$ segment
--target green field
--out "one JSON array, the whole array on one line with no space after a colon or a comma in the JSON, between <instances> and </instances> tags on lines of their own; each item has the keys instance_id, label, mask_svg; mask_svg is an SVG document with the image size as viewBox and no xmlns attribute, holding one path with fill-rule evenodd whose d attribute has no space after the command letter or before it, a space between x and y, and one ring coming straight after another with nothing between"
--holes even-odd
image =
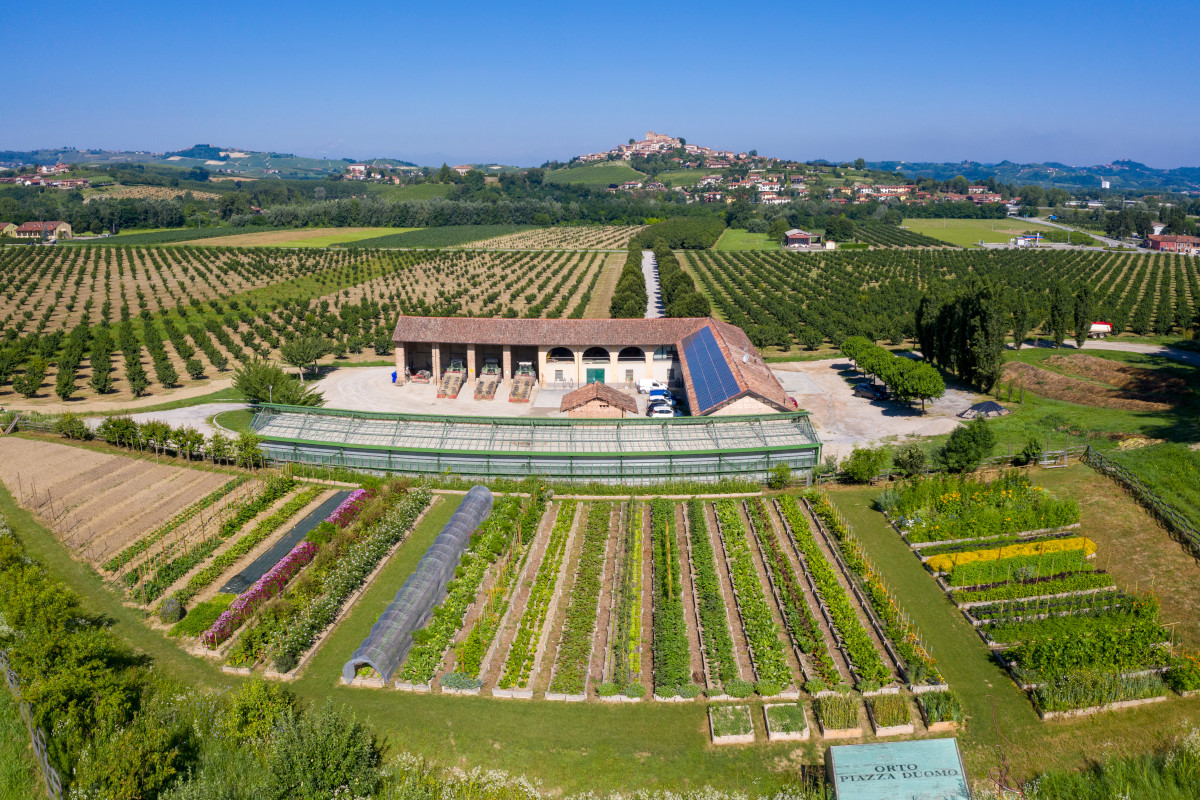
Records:
<instances>
[{"instance_id":1,"label":"green field","mask_svg":"<svg viewBox=\"0 0 1200 800\"><path fill-rule=\"evenodd\" d=\"M446 197L453 185L438 183L422 183L396 186L394 185L366 184L369 192L390 201L409 200L424 200L436 197Z\"/></svg>"},{"instance_id":2,"label":"green field","mask_svg":"<svg viewBox=\"0 0 1200 800\"><path fill-rule=\"evenodd\" d=\"M673 170L661 172L656 176L658 180L668 186L682 186L686 187L696 185L705 175L710 174L709 171L701 169L687 169L685 170Z\"/></svg>"},{"instance_id":3,"label":"green field","mask_svg":"<svg viewBox=\"0 0 1200 800\"><path fill-rule=\"evenodd\" d=\"M410 229L408 232L375 237L347 243L343 246L381 248L435 248L450 247L536 228L532 225L462 225L415 229Z\"/></svg>"},{"instance_id":4,"label":"green field","mask_svg":"<svg viewBox=\"0 0 1200 800\"><path fill-rule=\"evenodd\" d=\"M939 219L911 218L904 220L903 226L913 231L963 247L976 247L980 241L991 243L1008 243L1013 236L1030 231L1050 231L1051 229L1029 220L1014 218L990 220L980 219Z\"/></svg>"},{"instance_id":5,"label":"green field","mask_svg":"<svg viewBox=\"0 0 1200 800\"><path fill-rule=\"evenodd\" d=\"M555 170L546 173L544 182L562 184L577 184L599 188L632 180L644 180L648 177L622 162L599 162L581 167Z\"/></svg>"},{"instance_id":6,"label":"green field","mask_svg":"<svg viewBox=\"0 0 1200 800\"><path fill-rule=\"evenodd\" d=\"M325 235L316 237L302 238L272 244L271 246L316 248L390 235L396 235L419 229L413 228L355 228L343 233Z\"/></svg>"},{"instance_id":7,"label":"green field","mask_svg":"<svg viewBox=\"0 0 1200 800\"><path fill-rule=\"evenodd\" d=\"M750 233L745 230L736 228L727 228L723 233L713 249L721 251L770 250L778 251L782 248L779 242L771 238L765 233Z\"/></svg>"},{"instance_id":8,"label":"green field","mask_svg":"<svg viewBox=\"0 0 1200 800\"><path fill-rule=\"evenodd\" d=\"M1011 218L993 220L981 219L939 219L909 218L902 224L912 231L964 247L977 247L979 242L1007 244L1014 235L1033 232L1042 232L1045 242L1058 242L1103 247L1103 243L1085 234L1074 231L1070 232L1040 224L1035 219Z\"/></svg>"}]
</instances>

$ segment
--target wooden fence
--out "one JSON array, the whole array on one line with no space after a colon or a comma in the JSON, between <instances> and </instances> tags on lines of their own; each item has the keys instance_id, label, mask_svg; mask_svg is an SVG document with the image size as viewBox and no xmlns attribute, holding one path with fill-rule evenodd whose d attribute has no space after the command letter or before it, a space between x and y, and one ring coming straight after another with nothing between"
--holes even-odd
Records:
<instances>
[{"instance_id":1,"label":"wooden fence","mask_svg":"<svg viewBox=\"0 0 1200 800\"><path fill-rule=\"evenodd\" d=\"M1200 530L1184 515L1165 501L1145 484L1136 474L1120 464L1108 458L1089 446L1081 460L1099 472L1112 478L1124 488L1184 544L1190 548L1200 558Z\"/></svg>"},{"instance_id":2,"label":"wooden fence","mask_svg":"<svg viewBox=\"0 0 1200 800\"><path fill-rule=\"evenodd\" d=\"M47 795L54 800L63 800L63 791L61 778L50 762L44 732L35 724L32 706L22 698L17 674L11 669L6 651L0 650L0 672L2 672L7 686L17 703L20 715L30 736L33 750L45 783Z\"/></svg>"}]
</instances>

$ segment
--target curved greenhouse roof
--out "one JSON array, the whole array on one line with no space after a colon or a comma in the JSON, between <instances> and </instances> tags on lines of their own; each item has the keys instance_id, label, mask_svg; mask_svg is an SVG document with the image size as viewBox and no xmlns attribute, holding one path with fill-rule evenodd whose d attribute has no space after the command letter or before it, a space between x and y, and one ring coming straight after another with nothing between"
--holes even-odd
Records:
<instances>
[{"instance_id":1,"label":"curved greenhouse roof","mask_svg":"<svg viewBox=\"0 0 1200 800\"><path fill-rule=\"evenodd\" d=\"M388 682L408 654L413 643L412 634L426 624L435 608L445 597L447 583L453 576L475 530L490 514L493 502L492 492L482 486L475 486L467 494L449 521L423 556L416 568L374 625L366 638L343 667L343 682L350 683L361 666L371 666Z\"/></svg>"}]
</instances>

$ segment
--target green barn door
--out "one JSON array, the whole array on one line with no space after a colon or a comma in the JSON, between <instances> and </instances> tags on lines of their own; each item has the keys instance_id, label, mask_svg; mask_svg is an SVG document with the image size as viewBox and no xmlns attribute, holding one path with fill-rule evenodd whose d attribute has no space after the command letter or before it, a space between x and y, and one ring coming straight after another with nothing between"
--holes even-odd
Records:
<instances>
[{"instance_id":1,"label":"green barn door","mask_svg":"<svg viewBox=\"0 0 1200 800\"><path fill-rule=\"evenodd\" d=\"M588 368L586 371L586 381L588 384L595 383L604 383L604 368Z\"/></svg>"}]
</instances>

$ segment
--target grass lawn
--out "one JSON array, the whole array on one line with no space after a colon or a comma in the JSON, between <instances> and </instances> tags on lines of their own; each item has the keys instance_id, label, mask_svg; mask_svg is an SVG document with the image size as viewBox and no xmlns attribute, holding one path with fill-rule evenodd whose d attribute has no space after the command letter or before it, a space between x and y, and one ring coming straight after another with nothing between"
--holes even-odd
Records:
<instances>
[{"instance_id":1,"label":"grass lawn","mask_svg":"<svg viewBox=\"0 0 1200 800\"><path fill-rule=\"evenodd\" d=\"M701 169L688 169L684 170L671 170L662 172L657 175L658 180L669 187L678 186L682 186L686 187L695 185L708 174L712 174L709 171Z\"/></svg>"},{"instance_id":2,"label":"grass lawn","mask_svg":"<svg viewBox=\"0 0 1200 800\"><path fill-rule=\"evenodd\" d=\"M626 181L647 179L645 175L622 162L600 162L581 167L555 170L547 172L544 179L547 183L570 184L580 184L593 187L606 187L611 184L618 184Z\"/></svg>"},{"instance_id":3,"label":"grass lawn","mask_svg":"<svg viewBox=\"0 0 1200 800\"><path fill-rule=\"evenodd\" d=\"M967 728L958 734L969 774L978 781L995 772L1002 754L1015 779L1025 779L1050 769L1078 769L1099 756L1143 754L1171 740L1184 720L1200 714L1200 698L1180 699L1072 721L1040 722L1028 699L992 659L986 647L883 517L869 506L879 488L835 488L829 494L854 528L888 586L920 632L948 683L962 696L968 717ZM1123 556L1153 547L1152 539L1180 551L1131 499L1089 468L1081 465L1062 470L1038 471L1035 477L1061 496L1069 494L1081 500L1084 534L1096 538L1106 565L1115 568ZM1200 583L1192 567L1189 585L1167 590L1164 582L1178 573L1174 569L1163 577L1162 590L1196 596ZM1157 563L1146 556L1137 567L1154 570ZM1180 618L1164 606L1164 621L1171 622ZM1132 535L1147 541L1133 545L1124 543ZM1129 577L1120 573L1116 580L1124 587Z\"/></svg>"},{"instance_id":4,"label":"grass lawn","mask_svg":"<svg viewBox=\"0 0 1200 800\"><path fill-rule=\"evenodd\" d=\"M216 415L212 418L212 422L216 425L227 429L236 433L247 432L251 430L251 425L254 415L254 411L247 409L235 409L237 410L226 411Z\"/></svg>"},{"instance_id":5,"label":"grass lawn","mask_svg":"<svg viewBox=\"0 0 1200 800\"><path fill-rule=\"evenodd\" d=\"M1014 412L989 422L997 437L996 454L1020 451L1031 438L1038 438L1047 448L1060 449L1067 443L1072 446L1087 443L1105 452L1116 449L1117 441L1107 434L1132 434L1179 443L1192 443L1200 439L1200 378L1194 368L1162 356L1115 351L1085 350L1084 354L1154 370L1166 376L1182 378L1192 387L1190 400L1167 411L1148 411L1100 408L1040 397L1030 388L1026 386L1023 403L1019 386L1013 386L1012 402L1008 400L1008 383L1002 381L1000 401ZM1006 350L1005 360L1018 360L1054 372L1062 370L1044 362L1048 357L1077 353L1072 347L1062 349L1025 347L1020 351ZM940 444L946 437L937 437L929 441Z\"/></svg>"},{"instance_id":6,"label":"grass lawn","mask_svg":"<svg viewBox=\"0 0 1200 800\"><path fill-rule=\"evenodd\" d=\"M133 408L127 411L96 412L80 414L83 416L117 416L132 413L139 413L157 411L164 411L218 402L243 402L247 399L237 389L230 387L199 396L148 406Z\"/></svg>"},{"instance_id":7,"label":"grass lawn","mask_svg":"<svg viewBox=\"0 0 1200 800\"><path fill-rule=\"evenodd\" d=\"M713 249L720 251L766 250L777 251L781 249L779 241L772 239L765 233L750 233L742 229L734 228L727 228L722 234Z\"/></svg>"},{"instance_id":8,"label":"grass lawn","mask_svg":"<svg viewBox=\"0 0 1200 800\"><path fill-rule=\"evenodd\" d=\"M1033 230L1048 229L1034 221L1016 218L998 219L937 219L911 218L904 220L903 226L915 232L964 247L974 247L981 241L992 243L1007 243L1014 235Z\"/></svg>"},{"instance_id":9,"label":"grass lawn","mask_svg":"<svg viewBox=\"0 0 1200 800\"><path fill-rule=\"evenodd\" d=\"M412 228L400 228L381 227L377 228L363 228L347 229L346 232L302 239L291 240L278 243L274 246L289 247L311 247L316 248L386 235L403 233L416 229Z\"/></svg>"},{"instance_id":10,"label":"grass lawn","mask_svg":"<svg viewBox=\"0 0 1200 800\"><path fill-rule=\"evenodd\" d=\"M42 796L40 789L40 774L33 755L28 732L19 714L17 706L11 694L6 690L0 690L0 798L32 798Z\"/></svg>"}]
</instances>

